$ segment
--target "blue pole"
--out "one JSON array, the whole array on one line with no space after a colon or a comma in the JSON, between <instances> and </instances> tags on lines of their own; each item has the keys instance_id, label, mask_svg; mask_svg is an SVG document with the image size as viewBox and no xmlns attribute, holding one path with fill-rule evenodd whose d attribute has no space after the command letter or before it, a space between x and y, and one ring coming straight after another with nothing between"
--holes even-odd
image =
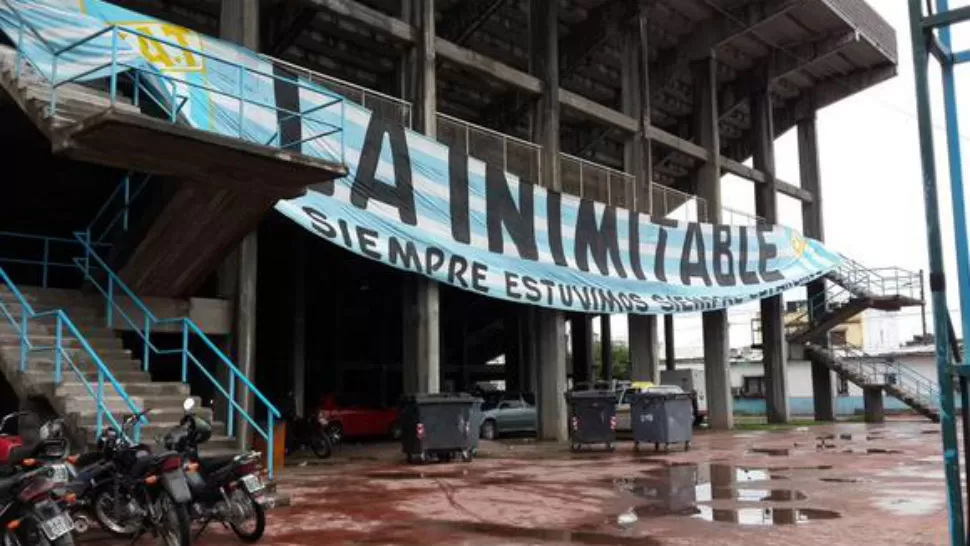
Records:
<instances>
[{"instance_id":1,"label":"blue pole","mask_svg":"<svg viewBox=\"0 0 970 546\"><path fill-rule=\"evenodd\" d=\"M236 382L234 373L229 373L229 393L228 408L227 429L229 437L234 437L235 424L235 420L234 416L235 412L234 404L235 398L235 386Z\"/></svg>"},{"instance_id":2,"label":"blue pole","mask_svg":"<svg viewBox=\"0 0 970 546\"><path fill-rule=\"evenodd\" d=\"M47 289L48 283L48 271L50 239L45 237L44 242L43 252L44 254L43 258L42 287Z\"/></svg>"},{"instance_id":3,"label":"blue pole","mask_svg":"<svg viewBox=\"0 0 970 546\"><path fill-rule=\"evenodd\" d=\"M962 161L954 71L953 63L942 63L942 72L951 191L958 269L958 282L963 332L970 332L970 250L968 246L967 217L966 213L962 166ZM940 40L946 48L952 49L951 27L947 25L939 29ZM938 12L949 11L948 0L938 0ZM970 364L970 353L964 350L963 365Z\"/></svg>"},{"instance_id":4,"label":"blue pole","mask_svg":"<svg viewBox=\"0 0 970 546\"><path fill-rule=\"evenodd\" d=\"M118 35L117 27L113 27L112 32L111 61L110 90L110 102L111 106L115 105L117 90L117 80L118 76L117 63Z\"/></svg>"},{"instance_id":5,"label":"blue pole","mask_svg":"<svg viewBox=\"0 0 970 546\"><path fill-rule=\"evenodd\" d=\"M62 326L63 316L61 312L58 312L56 316L56 332L55 355L55 384L60 384L62 381L62 340L63 336L62 331Z\"/></svg>"},{"instance_id":6,"label":"blue pole","mask_svg":"<svg viewBox=\"0 0 970 546\"><path fill-rule=\"evenodd\" d=\"M21 321L21 364L20 368L21 372L25 372L27 370L28 358L28 349L29 341L27 336L28 320L28 312L25 304L22 304L21 309L22 314Z\"/></svg>"},{"instance_id":7,"label":"blue pole","mask_svg":"<svg viewBox=\"0 0 970 546\"><path fill-rule=\"evenodd\" d=\"M97 411L97 416L96 433L99 437L103 429L104 393L104 371L99 366L98 377L98 381L97 402L98 406Z\"/></svg>"},{"instance_id":8,"label":"blue pole","mask_svg":"<svg viewBox=\"0 0 970 546\"><path fill-rule=\"evenodd\" d=\"M123 221L123 231L127 232L129 224L129 216L130 194L130 170L124 178L124 198Z\"/></svg>"},{"instance_id":9,"label":"blue pole","mask_svg":"<svg viewBox=\"0 0 970 546\"><path fill-rule=\"evenodd\" d=\"M188 382L188 344L189 336L187 319L182 319L182 326L182 380L183 384Z\"/></svg>"},{"instance_id":10,"label":"blue pole","mask_svg":"<svg viewBox=\"0 0 970 546\"><path fill-rule=\"evenodd\" d=\"M922 26L923 17L921 0L909 0L910 31L912 41L922 168L925 215L930 271L930 285L933 310L936 360L941 399L940 411L945 472L947 480L947 493L949 505L951 545L956 546L965 546L961 482L955 421L952 377L949 364L948 323L943 253L940 224L930 96L929 98L927 35ZM965 240L956 244L967 244Z\"/></svg>"},{"instance_id":11,"label":"blue pole","mask_svg":"<svg viewBox=\"0 0 970 546\"><path fill-rule=\"evenodd\" d=\"M106 309L106 318L107 326L109 329L113 328L113 296L114 288L113 277L109 274L108 283Z\"/></svg>"},{"instance_id":12,"label":"blue pole","mask_svg":"<svg viewBox=\"0 0 970 546\"><path fill-rule=\"evenodd\" d=\"M269 469L268 470L270 480L274 479L274 454L275 450L274 433L274 417L272 409L268 408L268 457L267 457ZM242 447L246 450L246 445Z\"/></svg>"},{"instance_id":13,"label":"blue pole","mask_svg":"<svg viewBox=\"0 0 970 546\"><path fill-rule=\"evenodd\" d=\"M143 368L146 373L149 369L149 363L151 346L150 337L150 317L146 314L144 321L144 334L143 338L144 342L143 355Z\"/></svg>"}]
</instances>

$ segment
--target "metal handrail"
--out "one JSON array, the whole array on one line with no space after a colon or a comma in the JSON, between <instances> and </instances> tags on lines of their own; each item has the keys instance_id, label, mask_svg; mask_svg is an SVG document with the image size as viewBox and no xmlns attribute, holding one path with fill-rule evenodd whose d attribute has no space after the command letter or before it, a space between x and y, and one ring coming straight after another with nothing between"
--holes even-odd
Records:
<instances>
[{"instance_id":1,"label":"metal handrail","mask_svg":"<svg viewBox=\"0 0 970 546\"><path fill-rule=\"evenodd\" d=\"M152 174L145 174L132 190L132 178L140 174L134 171L128 171L122 179L88 225L87 232L92 234L92 244L100 245L120 221L124 231L128 230L131 205L145 188L152 177ZM100 234L95 236L97 224L108 211L119 195L123 199L121 208L111 219ZM77 239L69 239L73 243L78 243Z\"/></svg>"},{"instance_id":2,"label":"metal handrail","mask_svg":"<svg viewBox=\"0 0 970 546\"><path fill-rule=\"evenodd\" d=\"M858 370L857 374L873 384L886 384L886 376L892 374L895 379L890 385L913 397L923 405L930 407L938 407L939 392L935 383L916 371L892 358L870 355L861 348L851 345L843 345L833 349L833 354L843 352L842 362L844 366L853 366Z\"/></svg>"},{"instance_id":3,"label":"metal handrail","mask_svg":"<svg viewBox=\"0 0 970 546\"><path fill-rule=\"evenodd\" d=\"M51 260L52 247L56 244L73 246L78 245L77 239L51 236L28 234L4 231L0 231L0 239L6 238L40 242L42 246L42 259L34 260L22 258L14 258L0 257L0 263L15 265L41 266L41 286L47 288L51 268L73 269L75 265L73 261L59 262ZM97 242L93 244L97 247L104 247L103 243Z\"/></svg>"},{"instance_id":4,"label":"metal handrail","mask_svg":"<svg viewBox=\"0 0 970 546\"><path fill-rule=\"evenodd\" d=\"M41 351L53 351L55 356L54 385L60 385L63 381L63 363L66 362L90 396L95 400L97 409L96 420L96 434L100 436L106 418L115 429L125 434L124 429L104 402L106 380L125 403L133 415L141 414L141 409L134 402L81 332L66 313L60 308L37 313L5 271L0 267L0 284L7 286L21 307L21 317L18 321L4 301L0 298L0 311L20 337L21 351L19 370L24 373L29 371L29 353ZM81 347L96 365L98 373L97 386L93 387L80 369L66 346L71 337L77 340ZM51 318L56 320L54 345L42 346L35 344L30 338L30 322ZM150 421L143 415L135 425L133 441L139 442L142 425Z\"/></svg>"},{"instance_id":5,"label":"metal handrail","mask_svg":"<svg viewBox=\"0 0 970 546\"><path fill-rule=\"evenodd\" d=\"M245 104L250 104L260 108L303 117L305 112L295 112L279 106L245 97L244 81L247 76L285 81L289 84L326 97L324 107L340 106L340 123L335 124L319 119L306 120L328 128L302 141L321 139L340 132L340 149L337 154L340 162L344 161L345 146L343 128L345 116L345 99L317 85L308 85L294 78L284 77L220 58L211 54L142 32L132 28L111 25L58 49L54 48L33 25L28 22L8 0L0 0L14 15L18 20L17 59L17 75L19 79L22 62L26 61L35 67L40 75L51 87L49 112L53 116L57 110L57 91L59 87L104 69L110 69L110 106L114 107L117 102L118 88L118 75L130 70L138 74L143 71L172 87L173 111L176 98L175 87L179 84L193 88L200 88L238 101L238 139L245 140L244 121ZM239 89L235 93L196 83L158 71L146 71L141 67L118 60L119 36L121 32L202 58L221 63L239 71ZM110 61L61 81L56 80L60 56L94 39L111 34L111 50ZM53 58L50 77L44 74L35 60L24 53L23 44L25 30L38 37ZM263 146L271 143L257 142Z\"/></svg>"},{"instance_id":6,"label":"metal handrail","mask_svg":"<svg viewBox=\"0 0 970 546\"><path fill-rule=\"evenodd\" d=\"M227 424L228 437L235 436L235 415L237 411L267 441L269 461L274 459L274 422L281 418L281 413L194 322L189 318L160 319L110 268L92 246L90 232L75 232L77 239L85 250L84 256L75 259L78 268L82 270L86 278L106 299L106 320L109 328L113 328L115 314L120 315L143 341L143 369L148 372L152 355L180 355L182 362L182 383L188 383L189 362L193 363L203 374L229 401ZM219 383L190 349L192 337L199 339L229 371L228 389ZM265 429L259 426L256 421L235 399L237 380L267 408L268 424ZM182 340L179 349L161 349L152 342L151 333L163 326L179 325ZM141 321L134 320L118 302L118 295L126 296L143 317ZM103 276L108 280L99 280Z\"/></svg>"}]
</instances>

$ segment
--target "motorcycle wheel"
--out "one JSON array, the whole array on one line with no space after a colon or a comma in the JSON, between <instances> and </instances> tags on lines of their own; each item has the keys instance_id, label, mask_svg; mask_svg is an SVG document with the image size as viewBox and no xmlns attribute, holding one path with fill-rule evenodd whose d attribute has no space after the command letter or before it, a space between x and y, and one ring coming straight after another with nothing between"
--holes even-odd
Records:
<instances>
[{"instance_id":1,"label":"motorcycle wheel","mask_svg":"<svg viewBox=\"0 0 970 546\"><path fill-rule=\"evenodd\" d=\"M167 491L162 491L157 500L157 508L160 516L159 521L152 522L155 527L157 542L163 546L190 546L192 542L191 536L190 521L186 505L176 503Z\"/></svg>"},{"instance_id":2,"label":"motorcycle wheel","mask_svg":"<svg viewBox=\"0 0 970 546\"><path fill-rule=\"evenodd\" d=\"M138 522L133 520L126 522L116 520L114 516L114 499L112 493L107 490L103 490L96 493L93 501L94 511L94 515L99 525L104 531L113 536L121 538L130 538L134 536L140 526Z\"/></svg>"},{"instance_id":3,"label":"motorcycle wheel","mask_svg":"<svg viewBox=\"0 0 970 546\"><path fill-rule=\"evenodd\" d=\"M265 512L262 506L257 501L249 491L237 490L237 494L241 497L238 501L248 503L248 510L251 515L243 523L253 522L254 524L252 531L244 530L238 522L231 521L229 524L232 530L241 541L248 543L255 543L261 539L265 531Z\"/></svg>"},{"instance_id":4,"label":"motorcycle wheel","mask_svg":"<svg viewBox=\"0 0 970 546\"><path fill-rule=\"evenodd\" d=\"M325 431L317 429L311 433L310 446L316 456L321 459L326 459L332 456L333 448L331 441Z\"/></svg>"}]
</instances>

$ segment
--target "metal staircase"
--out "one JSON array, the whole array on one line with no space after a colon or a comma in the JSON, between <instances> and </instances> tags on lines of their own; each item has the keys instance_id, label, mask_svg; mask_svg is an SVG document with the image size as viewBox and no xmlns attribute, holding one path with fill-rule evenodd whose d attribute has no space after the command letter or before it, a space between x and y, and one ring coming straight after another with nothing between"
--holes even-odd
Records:
<instances>
[{"instance_id":1,"label":"metal staircase","mask_svg":"<svg viewBox=\"0 0 970 546\"><path fill-rule=\"evenodd\" d=\"M905 307L922 305L922 275L897 268L869 269L844 256L842 264L824 278L827 283L825 290L809 299L805 309L785 321L786 336L790 343L803 345L807 356L812 360L823 363L838 374L860 387L878 386L916 411L935 422L939 421L939 392L935 383L895 359L868 354L860 348L847 344L832 345L826 342L830 331L867 309L897 311Z\"/></svg>"}]
</instances>

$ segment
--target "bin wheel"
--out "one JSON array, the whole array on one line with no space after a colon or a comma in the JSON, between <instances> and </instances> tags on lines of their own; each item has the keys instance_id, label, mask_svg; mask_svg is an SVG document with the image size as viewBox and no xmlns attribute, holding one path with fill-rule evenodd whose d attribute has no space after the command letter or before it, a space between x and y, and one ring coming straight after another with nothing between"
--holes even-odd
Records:
<instances>
[{"instance_id":1,"label":"bin wheel","mask_svg":"<svg viewBox=\"0 0 970 546\"><path fill-rule=\"evenodd\" d=\"M427 463L429 458L426 452L420 452L417 456L417 460L418 464L423 464Z\"/></svg>"},{"instance_id":2,"label":"bin wheel","mask_svg":"<svg viewBox=\"0 0 970 546\"><path fill-rule=\"evenodd\" d=\"M689 451L691 447L691 443L690 441L686 441L685 444L685 451Z\"/></svg>"},{"instance_id":3,"label":"bin wheel","mask_svg":"<svg viewBox=\"0 0 970 546\"><path fill-rule=\"evenodd\" d=\"M473 454L468 450L464 450L460 452L460 458L462 462L467 463L471 462L473 458Z\"/></svg>"},{"instance_id":4,"label":"bin wheel","mask_svg":"<svg viewBox=\"0 0 970 546\"><path fill-rule=\"evenodd\" d=\"M634 451L639 452L640 450L640 443L638 442L634 442Z\"/></svg>"},{"instance_id":5,"label":"bin wheel","mask_svg":"<svg viewBox=\"0 0 970 546\"><path fill-rule=\"evenodd\" d=\"M577 452L581 450L581 445L577 443L572 443L569 449L573 452Z\"/></svg>"},{"instance_id":6,"label":"bin wheel","mask_svg":"<svg viewBox=\"0 0 970 546\"><path fill-rule=\"evenodd\" d=\"M615 448L613 444L607 441L606 446L607 451L611 452L615 451Z\"/></svg>"},{"instance_id":7,"label":"bin wheel","mask_svg":"<svg viewBox=\"0 0 970 546\"><path fill-rule=\"evenodd\" d=\"M659 443L655 443L655 451L659 451Z\"/></svg>"},{"instance_id":8,"label":"bin wheel","mask_svg":"<svg viewBox=\"0 0 970 546\"><path fill-rule=\"evenodd\" d=\"M670 444L668 443L666 443L665 446L665 452L669 452L670 448Z\"/></svg>"}]
</instances>

